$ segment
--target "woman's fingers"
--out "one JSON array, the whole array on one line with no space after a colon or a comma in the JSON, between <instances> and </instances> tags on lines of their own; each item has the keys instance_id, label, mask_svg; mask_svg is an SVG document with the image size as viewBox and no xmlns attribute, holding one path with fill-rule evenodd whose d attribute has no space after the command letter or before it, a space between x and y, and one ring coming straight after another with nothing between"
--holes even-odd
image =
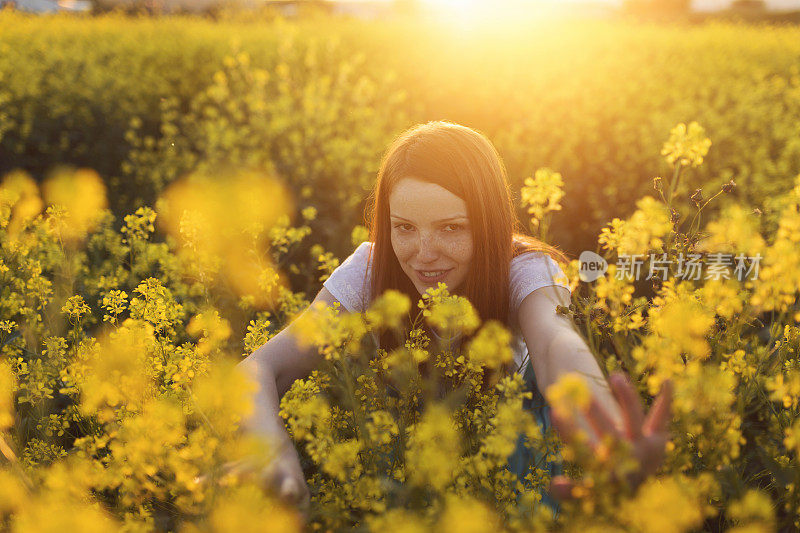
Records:
<instances>
[{"instance_id":1,"label":"woman's fingers","mask_svg":"<svg viewBox=\"0 0 800 533\"><path fill-rule=\"evenodd\" d=\"M642 435L642 430L645 414L641 400L629 380L624 374L617 372L612 375L609 380L615 397L622 408L622 413L625 420L627 437L633 440L639 439Z\"/></svg>"},{"instance_id":2,"label":"woman's fingers","mask_svg":"<svg viewBox=\"0 0 800 533\"><path fill-rule=\"evenodd\" d=\"M643 424L643 430L645 434L660 433L666 432L667 426L671 418L671 407L673 392L673 385L671 380L666 380L662 385L661 391L650 410Z\"/></svg>"},{"instance_id":3,"label":"woman's fingers","mask_svg":"<svg viewBox=\"0 0 800 533\"><path fill-rule=\"evenodd\" d=\"M235 461L233 462L229 462L221 465L220 470L216 477L220 478L228 476L239 476L243 469L243 465L242 461ZM194 482L199 485L205 485L211 482L212 478L211 474L205 473L195 477Z\"/></svg>"},{"instance_id":4,"label":"woman's fingers","mask_svg":"<svg viewBox=\"0 0 800 533\"><path fill-rule=\"evenodd\" d=\"M589 406L585 412L588 420L598 439L601 443L605 435L611 435L616 439L621 439L622 435L619 429L613 420L595 397L592 397Z\"/></svg>"},{"instance_id":5,"label":"woman's fingers","mask_svg":"<svg viewBox=\"0 0 800 533\"><path fill-rule=\"evenodd\" d=\"M560 438L565 442L572 441L575 439L577 432L577 428L574 421L561 416L554 408L551 412L551 420L558 433Z\"/></svg>"},{"instance_id":6,"label":"woman's fingers","mask_svg":"<svg viewBox=\"0 0 800 533\"><path fill-rule=\"evenodd\" d=\"M552 478L550 483L549 492L555 498L559 500L566 500L573 499L572 490L575 485L574 482L565 476L560 475Z\"/></svg>"}]
</instances>

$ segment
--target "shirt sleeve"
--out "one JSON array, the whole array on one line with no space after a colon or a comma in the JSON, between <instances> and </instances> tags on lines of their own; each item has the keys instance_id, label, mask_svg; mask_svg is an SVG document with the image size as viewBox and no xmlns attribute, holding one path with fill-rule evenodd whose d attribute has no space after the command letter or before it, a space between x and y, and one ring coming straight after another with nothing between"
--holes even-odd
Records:
<instances>
[{"instance_id":1,"label":"shirt sleeve","mask_svg":"<svg viewBox=\"0 0 800 533\"><path fill-rule=\"evenodd\" d=\"M358 246L354 252L337 267L323 285L341 304L343 308L349 312L364 312L370 299L371 260L368 265L372 242L365 241Z\"/></svg>"},{"instance_id":2,"label":"shirt sleeve","mask_svg":"<svg viewBox=\"0 0 800 533\"><path fill-rule=\"evenodd\" d=\"M528 252L513 258L511 262L509 276L510 280L510 308L512 316L516 316L520 306L525 297L537 289L548 286L559 286L567 288L571 292L567 277L556 261L548 255L541 252Z\"/></svg>"}]
</instances>

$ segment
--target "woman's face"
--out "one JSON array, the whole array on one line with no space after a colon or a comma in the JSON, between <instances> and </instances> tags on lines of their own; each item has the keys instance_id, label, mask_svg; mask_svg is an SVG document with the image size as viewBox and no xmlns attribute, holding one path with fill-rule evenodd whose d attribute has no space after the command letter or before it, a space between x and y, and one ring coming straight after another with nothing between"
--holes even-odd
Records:
<instances>
[{"instance_id":1,"label":"woman's face","mask_svg":"<svg viewBox=\"0 0 800 533\"><path fill-rule=\"evenodd\" d=\"M411 280L421 295L430 287L436 287L439 282L445 282L452 294L466 279L473 253L473 239L465 201L439 185L408 177L397 182L391 192L389 200L392 247L402 269Z\"/></svg>"}]
</instances>

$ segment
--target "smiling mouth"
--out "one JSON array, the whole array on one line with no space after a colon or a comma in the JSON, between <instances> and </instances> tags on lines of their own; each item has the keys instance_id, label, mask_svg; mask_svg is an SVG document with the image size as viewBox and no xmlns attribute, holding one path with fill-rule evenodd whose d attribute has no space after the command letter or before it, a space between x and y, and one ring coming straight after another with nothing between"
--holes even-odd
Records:
<instances>
[{"instance_id":1,"label":"smiling mouth","mask_svg":"<svg viewBox=\"0 0 800 533\"><path fill-rule=\"evenodd\" d=\"M428 270L424 271L420 270L414 270L417 274L419 279L423 281L438 281L444 278L452 269L436 270Z\"/></svg>"}]
</instances>

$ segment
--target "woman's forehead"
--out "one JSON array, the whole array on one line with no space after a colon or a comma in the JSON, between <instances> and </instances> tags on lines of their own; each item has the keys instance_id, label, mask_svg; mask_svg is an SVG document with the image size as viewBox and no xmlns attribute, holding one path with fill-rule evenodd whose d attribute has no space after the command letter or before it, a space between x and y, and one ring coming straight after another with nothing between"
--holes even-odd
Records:
<instances>
[{"instance_id":1,"label":"woman's forehead","mask_svg":"<svg viewBox=\"0 0 800 533\"><path fill-rule=\"evenodd\" d=\"M412 220L425 220L434 222L467 217L467 207L465 201L439 185L410 177L399 180L392 189L389 199L390 216Z\"/></svg>"}]
</instances>

